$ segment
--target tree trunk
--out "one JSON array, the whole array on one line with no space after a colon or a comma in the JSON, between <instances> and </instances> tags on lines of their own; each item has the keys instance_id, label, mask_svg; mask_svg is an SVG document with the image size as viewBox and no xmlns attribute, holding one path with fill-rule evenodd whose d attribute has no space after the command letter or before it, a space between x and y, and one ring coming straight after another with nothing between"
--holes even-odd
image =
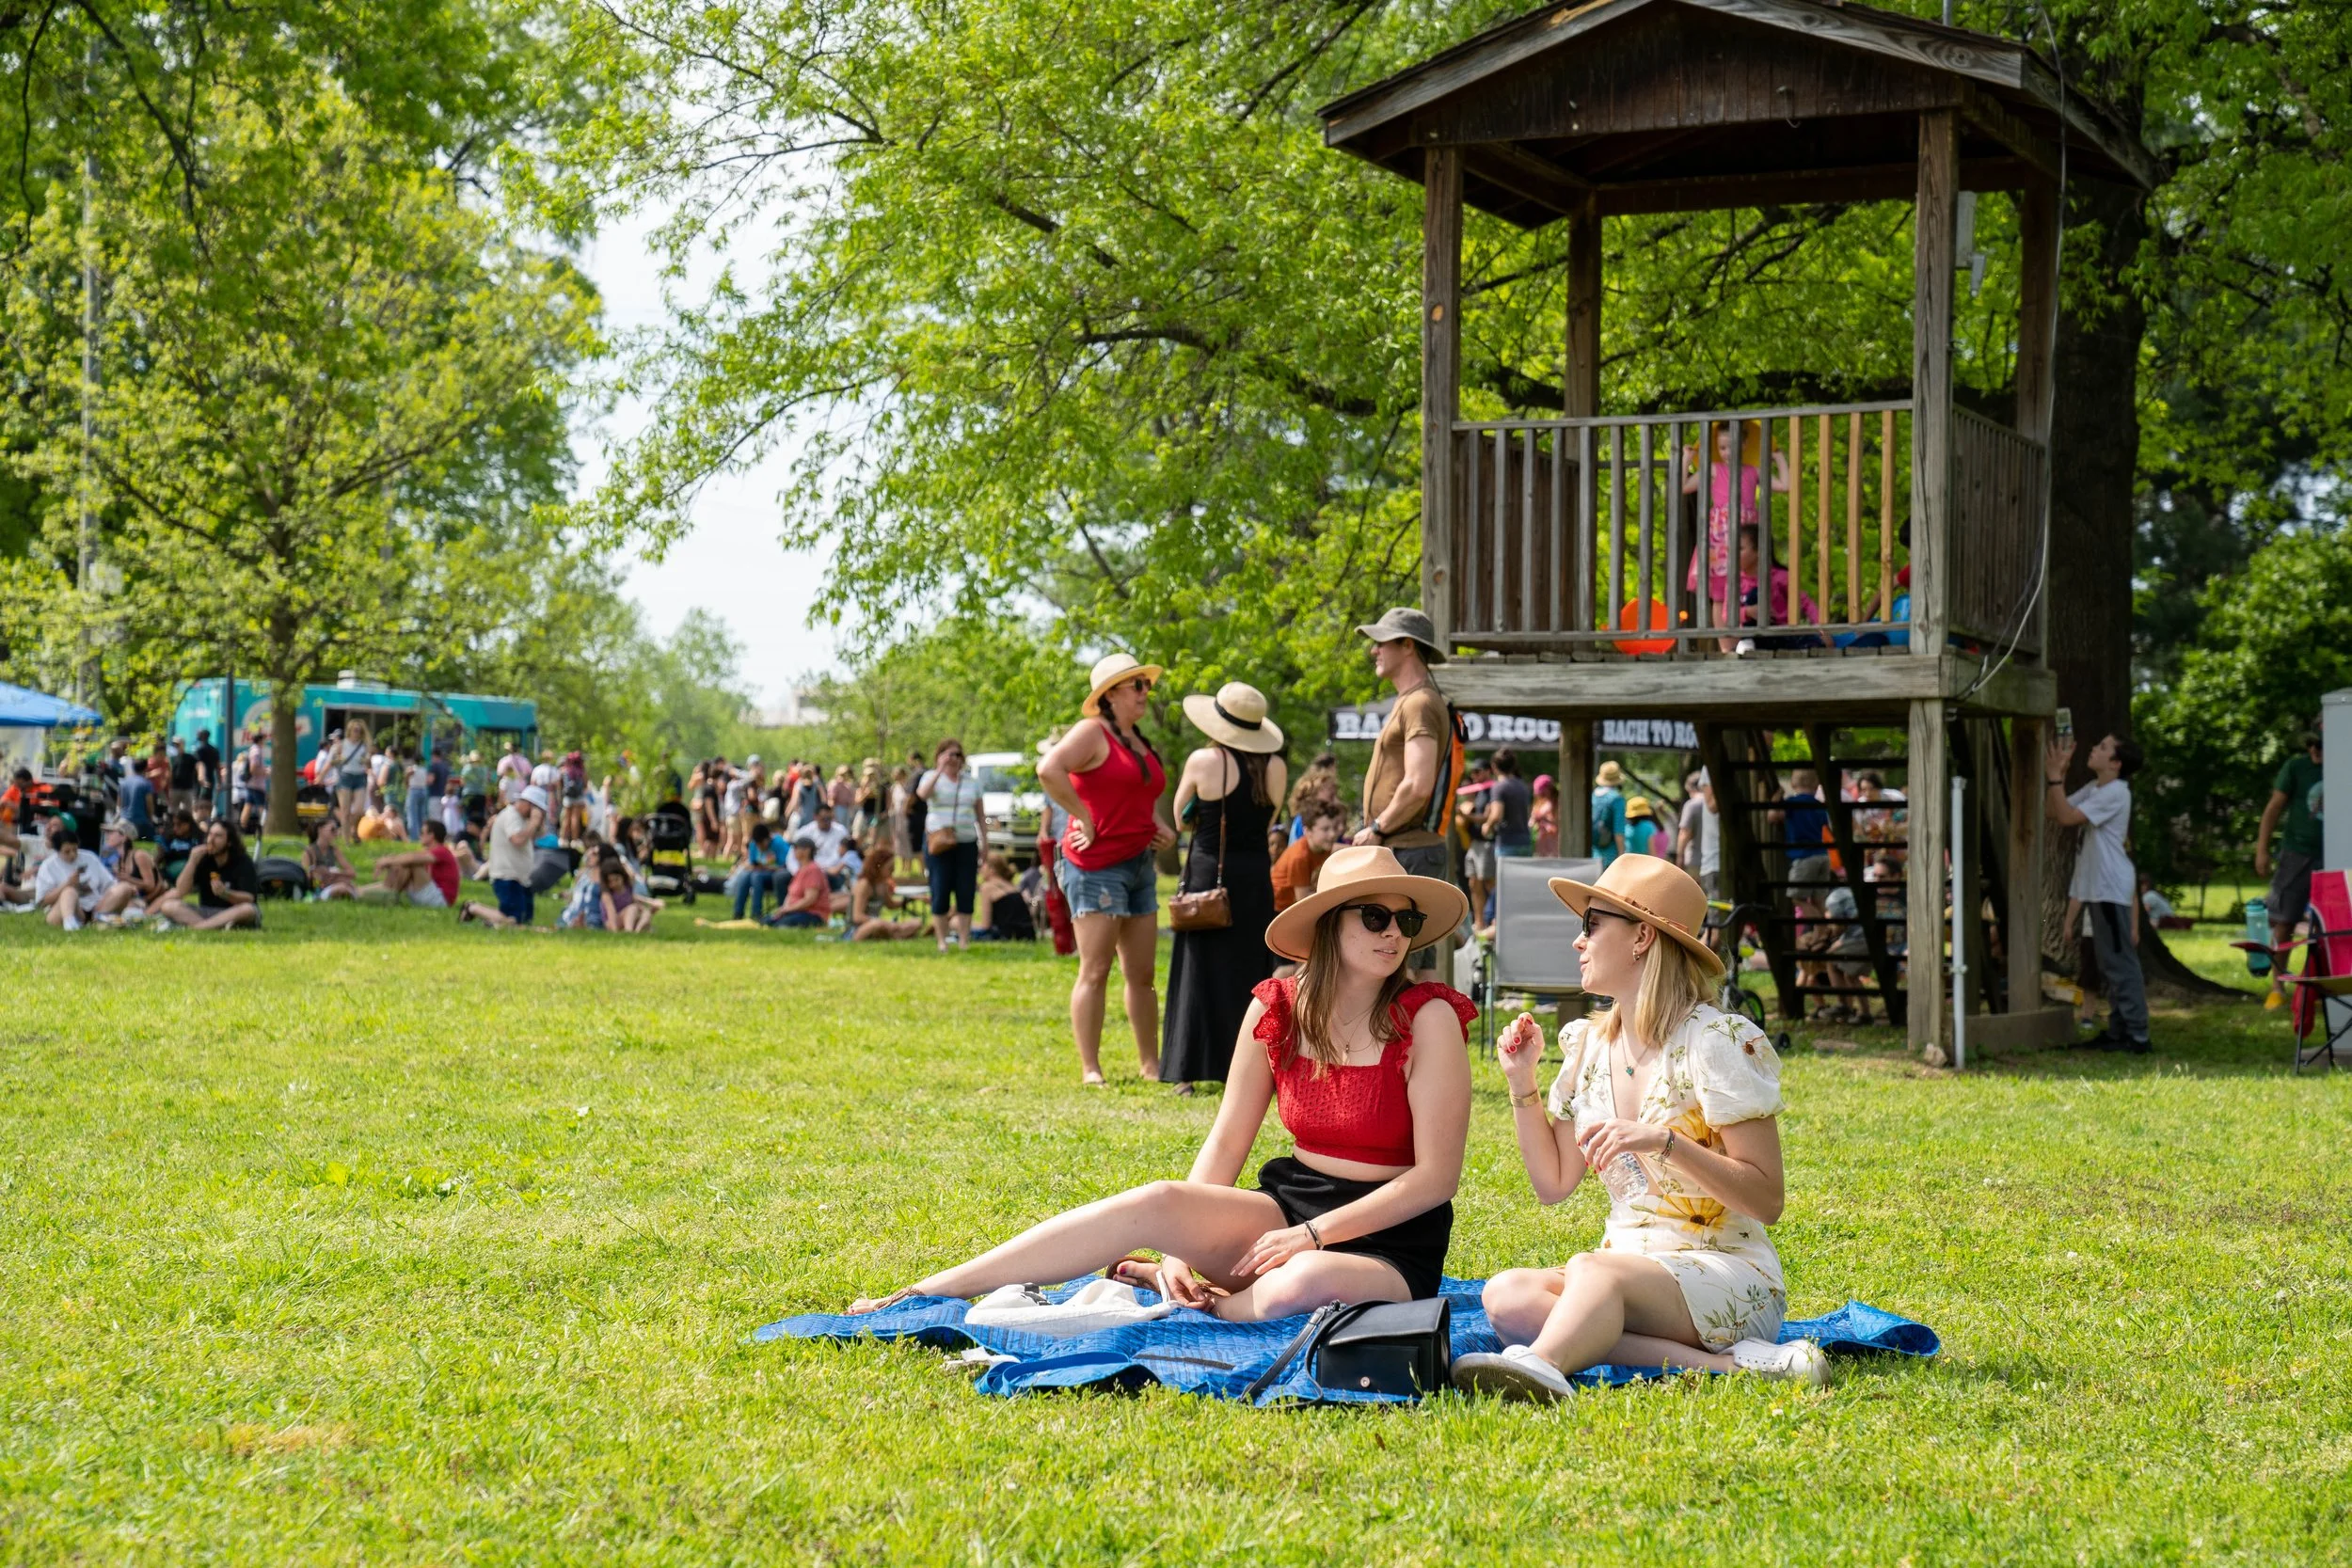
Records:
<instances>
[{"instance_id":1,"label":"tree trunk","mask_svg":"<svg viewBox=\"0 0 2352 1568\"><path fill-rule=\"evenodd\" d=\"M2072 186L2066 221L2077 236L2095 231L2093 284L2066 291L2057 335L2048 583L2050 663L2057 679L2057 701L2070 709L2078 749L2068 780L2070 789L2088 780L2082 758L2107 733L2129 737L2137 448L2137 379L2147 314L2125 277L2149 231L2144 194L2124 184L2085 180ZM2047 837L2043 887L2043 951L2071 973L2073 934L2064 930L2063 915L2080 832L2055 829Z\"/></svg>"},{"instance_id":2,"label":"tree trunk","mask_svg":"<svg viewBox=\"0 0 2352 1568\"><path fill-rule=\"evenodd\" d=\"M296 724L301 703L302 686L300 680L275 670L270 673L272 738L267 832L278 834L298 834L300 831L296 809L297 777L294 755L297 742Z\"/></svg>"},{"instance_id":3,"label":"tree trunk","mask_svg":"<svg viewBox=\"0 0 2352 1568\"><path fill-rule=\"evenodd\" d=\"M2194 998L2242 997L2245 993L2218 984L2188 968L2167 945L2153 920L2141 920L2137 949L2145 981L2152 987L2160 987Z\"/></svg>"}]
</instances>

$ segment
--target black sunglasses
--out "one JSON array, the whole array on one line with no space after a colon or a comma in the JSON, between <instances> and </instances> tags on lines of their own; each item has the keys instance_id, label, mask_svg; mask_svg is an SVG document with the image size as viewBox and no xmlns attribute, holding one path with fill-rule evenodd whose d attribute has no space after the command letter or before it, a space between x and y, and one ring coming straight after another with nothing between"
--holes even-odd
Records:
<instances>
[{"instance_id":1,"label":"black sunglasses","mask_svg":"<svg viewBox=\"0 0 2352 1568\"><path fill-rule=\"evenodd\" d=\"M1407 939L1420 934L1428 918L1425 913L1415 909L1396 910L1375 904L1349 904L1337 907L1339 911L1354 910L1358 913L1366 931L1375 934L1386 932L1392 920Z\"/></svg>"}]
</instances>

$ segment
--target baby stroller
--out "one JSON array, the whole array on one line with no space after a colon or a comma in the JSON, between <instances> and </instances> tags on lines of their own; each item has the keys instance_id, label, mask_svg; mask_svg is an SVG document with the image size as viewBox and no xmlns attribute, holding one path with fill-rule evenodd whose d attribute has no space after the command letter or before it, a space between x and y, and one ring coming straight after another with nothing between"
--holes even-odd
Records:
<instances>
[{"instance_id":1,"label":"baby stroller","mask_svg":"<svg viewBox=\"0 0 2352 1568\"><path fill-rule=\"evenodd\" d=\"M671 800L642 817L646 835L643 870L649 891L661 897L680 896L691 906L698 897L692 864L692 820L682 804ZM661 861L664 855L676 857L675 869L663 868Z\"/></svg>"}]
</instances>

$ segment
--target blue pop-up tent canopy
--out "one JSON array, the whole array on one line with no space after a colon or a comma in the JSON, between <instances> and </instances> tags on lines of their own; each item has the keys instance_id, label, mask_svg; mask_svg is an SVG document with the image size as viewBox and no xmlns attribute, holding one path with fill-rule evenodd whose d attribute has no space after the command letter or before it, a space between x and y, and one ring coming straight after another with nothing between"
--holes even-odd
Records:
<instances>
[{"instance_id":1,"label":"blue pop-up tent canopy","mask_svg":"<svg viewBox=\"0 0 2352 1568\"><path fill-rule=\"evenodd\" d=\"M14 727L54 728L62 725L96 724L102 721L102 715L95 711L65 700L0 681L0 726Z\"/></svg>"}]
</instances>

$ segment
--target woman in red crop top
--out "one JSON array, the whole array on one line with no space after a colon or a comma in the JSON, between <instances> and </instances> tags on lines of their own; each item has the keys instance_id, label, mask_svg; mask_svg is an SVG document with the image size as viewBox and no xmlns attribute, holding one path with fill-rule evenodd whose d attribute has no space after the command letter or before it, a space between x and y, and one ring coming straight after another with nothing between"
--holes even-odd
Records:
<instances>
[{"instance_id":1,"label":"woman in red crop top","mask_svg":"<svg viewBox=\"0 0 2352 1568\"><path fill-rule=\"evenodd\" d=\"M1100 1048L1110 969L1115 957L1122 973L1126 1008L1144 1080L1159 1077L1158 1006L1153 979L1157 944L1156 850L1177 840L1162 800L1166 784L1165 766L1139 726L1160 668L1117 653L1095 664L1082 719L1040 762L1040 785L1071 817L1059 847L1061 887L1073 917L1080 961L1071 998L1072 1025L1085 1085L1101 1085Z\"/></svg>"},{"instance_id":2,"label":"woman in red crop top","mask_svg":"<svg viewBox=\"0 0 2352 1568\"><path fill-rule=\"evenodd\" d=\"M1458 927L1468 903L1451 883L1406 874L1387 847L1343 847L1326 863L1317 893L1280 912L1266 931L1269 947L1302 965L1298 976L1264 981L1243 1022L1228 1085L1216 1121L1185 1180L1159 1180L1055 1216L975 1259L850 1309L865 1312L914 1295L972 1297L1009 1283L1062 1281L1102 1270L1233 1322L1289 1317L1327 1304L1425 1298L1438 1292L1469 1122L1470 1077L1464 1032L1475 1012L1466 998L1441 985L1406 985L1403 966L1416 938ZM1296 1153L1266 1162L1252 1191L1235 1185L1270 1104L1293 1136ZM1138 1247L1160 1253L1156 1261L1130 1256Z\"/></svg>"}]
</instances>

